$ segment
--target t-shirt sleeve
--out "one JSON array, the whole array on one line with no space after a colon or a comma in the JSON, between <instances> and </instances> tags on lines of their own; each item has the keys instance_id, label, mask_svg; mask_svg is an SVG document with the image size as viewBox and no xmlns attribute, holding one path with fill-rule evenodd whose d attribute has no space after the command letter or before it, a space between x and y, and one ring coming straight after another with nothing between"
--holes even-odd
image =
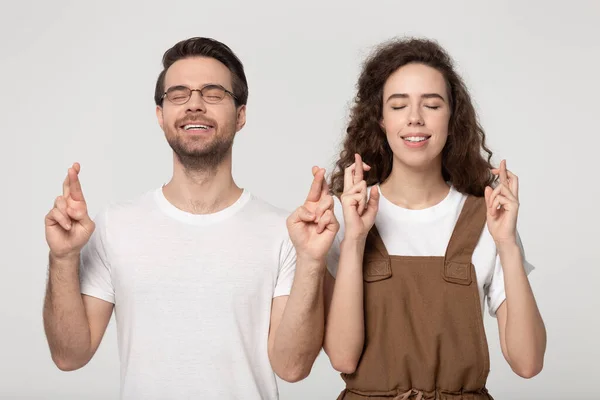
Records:
<instances>
[{"instance_id":1,"label":"t-shirt sleeve","mask_svg":"<svg viewBox=\"0 0 600 400\"><path fill-rule=\"evenodd\" d=\"M114 304L115 302L115 295L113 283L111 277L111 267L108 253L108 247L106 231L107 229L107 211L105 210L95 218L95 229L86 245L82 249L80 260L80 283L81 293L90 296L98 298Z\"/></svg>"},{"instance_id":2,"label":"t-shirt sleeve","mask_svg":"<svg viewBox=\"0 0 600 400\"><path fill-rule=\"evenodd\" d=\"M492 317L496 318L496 312L500 305L505 301L506 297L504 281L504 276L502 266L499 255L496 254L494 271L487 293L487 299L489 312ZM522 255L523 265L526 275L529 275L535 268L532 264L528 262L525 256L524 246L523 245L520 237L517 232L517 243L520 249Z\"/></svg>"},{"instance_id":3,"label":"t-shirt sleeve","mask_svg":"<svg viewBox=\"0 0 600 400\"><path fill-rule=\"evenodd\" d=\"M295 273L296 263L296 251L289 237L282 243L279 256L279 271L273 297L285 296L290 294Z\"/></svg>"}]
</instances>

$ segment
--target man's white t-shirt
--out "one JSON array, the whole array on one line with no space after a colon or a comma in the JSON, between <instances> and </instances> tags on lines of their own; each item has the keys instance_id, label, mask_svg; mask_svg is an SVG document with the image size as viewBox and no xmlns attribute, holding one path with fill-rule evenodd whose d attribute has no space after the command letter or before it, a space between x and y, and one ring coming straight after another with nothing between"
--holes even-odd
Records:
<instances>
[{"instance_id":1,"label":"man's white t-shirt","mask_svg":"<svg viewBox=\"0 0 600 400\"><path fill-rule=\"evenodd\" d=\"M274 297L289 295L295 271L296 254L287 232L285 221L287 213L270 205L244 190L240 198L228 208L209 215L193 215L176 208L164 196L161 188L149 192L134 201L112 205L98 215L94 233L82 252L80 274L81 292L115 304L121 371L121 398L125 400L136 399L278 399L278 390L275 376L269 361L267 348L271 306Z\"/></svg>"},{"instance_id":2,"label":"man's white t-shirt","mask_svg":"<svg viewBox=\"0 0 600 400\"><path fill-rule=\"evenodd\" d=\"M457 191L452 186L447 196L439 203L429 208L418 210L406 209L396 205L384 197L378 187L380 195L379 207L375 222L378 231L387 250L390 255L413 256L444 256L453 231L467 196ZM489 314L495 318L497 309L506 299L503 270L495 243L488 229L486 224L472 256L472 262L476 271L481 307L483 314L485 300L487 300ZM328 270L334 278L337 272L340 252L340 245L344 235L344 221L341 203L338 198L334 196L334 212L340 224L340 228L333 245L328 255ZM523 264L527 275L535 268L525 258L521 239L517 237L523 258Z\"/></svg>"}]
</instances>

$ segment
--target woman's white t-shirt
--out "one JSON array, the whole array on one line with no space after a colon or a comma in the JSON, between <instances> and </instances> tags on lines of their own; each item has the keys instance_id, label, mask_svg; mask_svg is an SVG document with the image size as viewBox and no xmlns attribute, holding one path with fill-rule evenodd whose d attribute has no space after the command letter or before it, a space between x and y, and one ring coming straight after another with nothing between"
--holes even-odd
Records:
<instances>
[{"instance_id":1,"label":"woman's white t-shirt","mask_svg":"<svg viewBox=\"0 0 600 400\"><path fill-rule=\"evenodd\" d=\"M376 217L375 224L386 248L390 255L413 256L444 256L451 236L467 196L459 192L455 188L451 187L447 196L439 203L429 208L418 210L405 209L392 203L382 195L380 190L379 210ZM472 256L472 262L475 268L482 311L486 300L490 315L496 317L496 311L506 298L502 265L493 239L486 224ZM340 228L328 256L328 270L334 278L338 268L341 242L344 236L344 219L340 200L334 196L334 213L340 224ZM517 233L517 238L523 257L523 263L527 276L534 268L525 258L522 242Z\"/></svg>"}]
</instances>

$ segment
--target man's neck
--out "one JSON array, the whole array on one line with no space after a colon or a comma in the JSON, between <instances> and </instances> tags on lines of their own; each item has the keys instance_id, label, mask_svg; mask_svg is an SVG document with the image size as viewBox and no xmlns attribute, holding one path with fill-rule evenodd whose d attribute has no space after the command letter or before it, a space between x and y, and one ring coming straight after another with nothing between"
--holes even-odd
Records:
<instances>
[{"instance_id":1,"label":"man's neck","mask_svg":"<svg viewBox=\"0 0 600 400\"><path fill-rule=\"evenodd\" d=\"M164 197L176 207L184 211L194 214L208 214L220 211L230 206L238 200L242 193L242 189L237 186L232 177L231 157L227 157L223 162L214 168L199 170L191 170L185 167L175 158L172 178L163 188Z\"/></svg>"}]
</instances>

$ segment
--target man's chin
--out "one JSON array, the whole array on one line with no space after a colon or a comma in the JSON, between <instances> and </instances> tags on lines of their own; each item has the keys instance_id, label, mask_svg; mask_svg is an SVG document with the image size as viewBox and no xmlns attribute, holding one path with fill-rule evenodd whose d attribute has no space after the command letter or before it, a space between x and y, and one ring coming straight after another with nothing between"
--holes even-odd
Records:
<instances>
[{"instance_id":1,"label":"man's chin","mask_svg":"<svg viewBox=\"0 0 600 400\"><path fill-rule=\"evenodd\" d=\"M190 144L186 143L178 146L176 152L188 156L196 156L200 157L214 152L217 146L212 146L206 143L199 144L201 143Z\"/></svg>"},{"instance_id":2,"label":"man's chin","mask_svg":"<svg viewBox=\"0 0 600 400\"><path fill-rule=\"evenodd\" d=\"M195 138L191 140L178 140L174 142L169 143L172 149L178 154L182 156L193 157L201 157L209 155L217 151L221 146L215 140L211 140L207 138L203 138L203 140L199 138Z\"/></svg>"},{"instance_id":3,"label":"man's chin","mask_svg":"<svg viewBox=\"0 0 600 400\"><path fill-rule=\"evenodd\" d=\"M211 145L195 146L186 145L181 146L179 142L176 146L171 145L172 148L181 164L190 169L208 169L215 168L223 162L231 150L231 144L218 142L220 143L211 143Z\"/></svg>"}]
</instances>

